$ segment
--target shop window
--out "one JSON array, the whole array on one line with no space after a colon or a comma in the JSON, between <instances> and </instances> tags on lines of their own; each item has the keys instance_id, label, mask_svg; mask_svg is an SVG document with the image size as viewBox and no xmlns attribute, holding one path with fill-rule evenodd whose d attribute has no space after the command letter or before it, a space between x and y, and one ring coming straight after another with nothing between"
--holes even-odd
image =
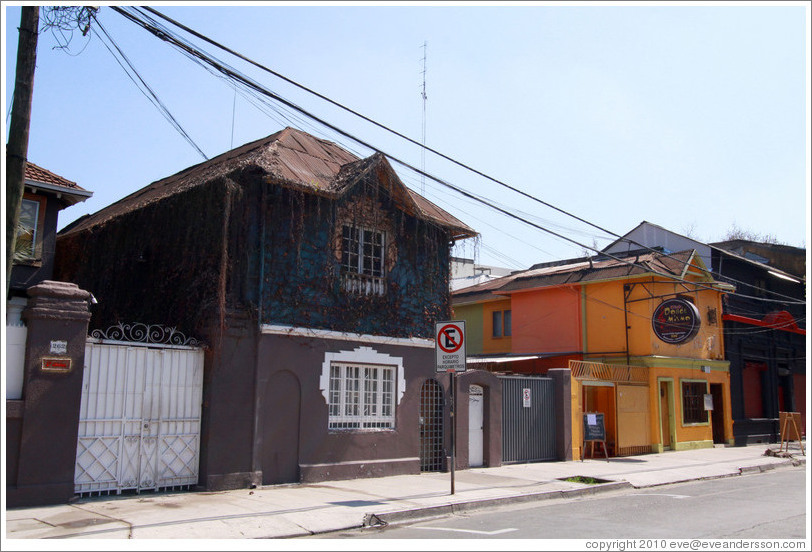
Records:
<instances>
[{"instance_id":1,"label":"shop window","mask_svg":"<svg viewBox=\"0 0 812 552\"><path fill-rule=\"evenodd\" d=\"M682 406L683 424L695 424L708 422L708 414L704 407L704 397L707 392L707 381L682 381Z\"/></svg>"},{"instance_id":2,"label":"shop window","mask_svg":"<svg viewBox=\"0 0 812 552\"><path fill-rule=\"evenodd\" d=\"M366 295L383 295L385 291L385 283L384 276L385 266L384 262L385 254L385 233L376 230L344 225L342 231L342 258L341 265L345 290Z\"/></svg>"},{"instance_id":3,"label":"shop window","mask_svg":"<svg viewBox=\"0 0 812 552\"><path fill-rule=\"evenodd\" d=\"M512 321L511 310L506 310L502 311L494 311L492 314L492 336L496 338L501 337L508 337L512 335Z\"/></svg>"}]
</instances>

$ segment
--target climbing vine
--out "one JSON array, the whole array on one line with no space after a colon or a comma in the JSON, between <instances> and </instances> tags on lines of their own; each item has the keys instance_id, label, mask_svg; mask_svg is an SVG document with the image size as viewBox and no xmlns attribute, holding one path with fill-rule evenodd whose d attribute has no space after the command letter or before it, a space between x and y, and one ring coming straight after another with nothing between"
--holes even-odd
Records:
<instances>
[{"instance_id":1,"label":"climbing vine","mask_svg":"<svg viewBox=\"0 0 812 552\"><path fill-rule=\"evenodd\" d=\"M109 219L92 227L59 236L55 277L76 283L96 296L91 328L105 328L123 321L171 325L188 335L205 338L215 326L224 331L229 311L248 312L258 322L405 337L431 337L434 322L450 315L448 287L450 246L449 230L420 219L402 199L380 184L380 174L368 173L337 197L315 189L294 188L287 183L271 182L263 171L247 169L193 187ZM376 229L386 236L384 263L385 292L380 295L347 292L341 265L343 225Z\"/></svg>"}]
</instances>

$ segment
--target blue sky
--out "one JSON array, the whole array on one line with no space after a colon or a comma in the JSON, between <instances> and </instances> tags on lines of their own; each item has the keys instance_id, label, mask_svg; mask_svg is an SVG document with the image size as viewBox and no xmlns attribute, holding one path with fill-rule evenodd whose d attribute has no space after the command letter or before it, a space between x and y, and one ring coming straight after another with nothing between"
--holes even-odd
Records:
<instances>
[{"instance_id":1,"label":"blue sky","mask_svg":"<svg viewBox=\"0 0 812 552\"><path fill-rule=\"evenodd\" d=\"M430 154L425 155L425 171L522 215L550 232L517 222L396 165L403 181L480 232L481 239L457 248L454 253L489 264L521 269L535 263L583 255L585 247L602 247L645 220L704 241L719 241L733 226L804 248L809 231L809 2L730 3L517 3L513 5L418 4L250 3L240 6L150 4L167 15L270 68L420 142L423 136L422 59L426 41L426 145L444 154L606 230L609 235ZM93 198L60 213L60 228L84 214L99 210L143 186L203 160L132 83L94 31L88 39L75 34L68 50L60 50L51 32L40 36L28 159L94 192ZM104 5L97 18L177 120L209 158L290 125L334 141L363 156L371 152L305 119L254 106L222 79L217 78ZM419 148L369 125L207 45L205 49L282 96L415 167L423 166ZM4 104L8 115L13 89L19 5L3 2Z\"/></svg>"}]
</instances>

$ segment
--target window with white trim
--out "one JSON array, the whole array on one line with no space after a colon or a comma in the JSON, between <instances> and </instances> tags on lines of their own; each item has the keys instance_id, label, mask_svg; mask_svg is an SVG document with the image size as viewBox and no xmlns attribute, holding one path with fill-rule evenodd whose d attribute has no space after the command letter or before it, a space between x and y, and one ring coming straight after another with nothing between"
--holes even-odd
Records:
<instances>
[{"instance_id":1,"label":"window with white trim","mask_svg":"<svg viewBox=\"0 0 812 552\"><path fill-rule=\"evenodd\" d=\"M376 230L345 225L342 229L342 272L344 276L344 285L346 290L357 293L382 295L385 291L384 278L385 266L384 262L385 254L385 233Z\"/></svg>"},{"instance_id":2,"label":"window with white trim","mask_svg":"<svg viewBox=\"0 0 812 552\"><path fill-rule=\"evenodd\" d=\"M329 419L328 429L393 429L395 425L395 379L397 367L388 365L373 365L333 361L330 365L328 400Z\"/></svg>"}]
</instances>

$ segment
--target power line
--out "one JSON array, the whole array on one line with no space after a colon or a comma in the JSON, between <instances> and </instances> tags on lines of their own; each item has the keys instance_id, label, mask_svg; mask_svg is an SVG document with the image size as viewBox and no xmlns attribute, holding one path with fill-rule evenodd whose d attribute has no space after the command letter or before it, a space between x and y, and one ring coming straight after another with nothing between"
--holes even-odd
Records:
<instances>
[{"instance_id":1,"label":"power line","mask_svg":"<svg viewBox=\"0 0 812 552\"><path fill-rule=\"evenodd\" d=\"M93 18L98 27L102 32L101 36L106 37L107 41L114 47L118 55L111 49L107 42L102 38L102 42L136 86L159 110L162 114L170 123L195 150L202 156L205 161L209 159L200 148L171 113L163 102L159 99L157 95L141 76L121 49L94 15Z\"/></svg>"},{"instance_id":2,"label":"power line","mask_svg":"<svg viewBox=\"0 0 812 552\"><path fill-rule=\"evenodd\" d=\"M275 100L305 115L345 137L374 151L378 151L400 165L406 167L451 189L463 196L475 200L508 217L519 221L583 248L632 266L637 265L562 235L472 194L423 170L419 169L341 129L267 89L235 70L226 66L165 30L158 29L156 22L147 16L154 24L150 24L121 8L113 7L113 9L160 38L187 52L205 63L209 64L228 77L239 82L250 89ZM143 8L191 34L243 60L336 106L341 108L366 121L392 133L482 177L501 185L525 197L625 241L653 251L655 250L612 232L494 178L435 150L424 146L406 136L312 90L206 37L151 8ZM696 282L688 282L695 286L711 288ZM655 273L673 280L673 275ZM796 299L783 296L794 301Z\"/></svg>"},{"instance_id":3,"label":"power line","mask_svg":"<svg viewBox=\"0 0 812 552\"><path fill-rule=\"evenodd\" d=\"M202 40L247 62L263 71L267 72L323 100L411 143L421 147L422 165L421 184L421 194L424 189L425 177L425 151L427 150L461 167L502 186L526 198L552 209L623 241L653 252L654 249L629 239L557 207L534 196L505 183L425 145L425 102L427 98L425 90L426 58L426 50L427 44L424 40L423 75L423 143L419 144L412 139L388 127L285 76L240 54L221 44L203 35L150 7L143 8L179 28ZM756 286L742 281L736 280L713 271L711 267L707 267L709 272L714 276L725 277L726 281L750 287L754 289L761 289ZM795 301L796 298L770 291L773 295ZM595 249L587 247L586 249L601 253Z\"/></svg>"}]
</instances>

